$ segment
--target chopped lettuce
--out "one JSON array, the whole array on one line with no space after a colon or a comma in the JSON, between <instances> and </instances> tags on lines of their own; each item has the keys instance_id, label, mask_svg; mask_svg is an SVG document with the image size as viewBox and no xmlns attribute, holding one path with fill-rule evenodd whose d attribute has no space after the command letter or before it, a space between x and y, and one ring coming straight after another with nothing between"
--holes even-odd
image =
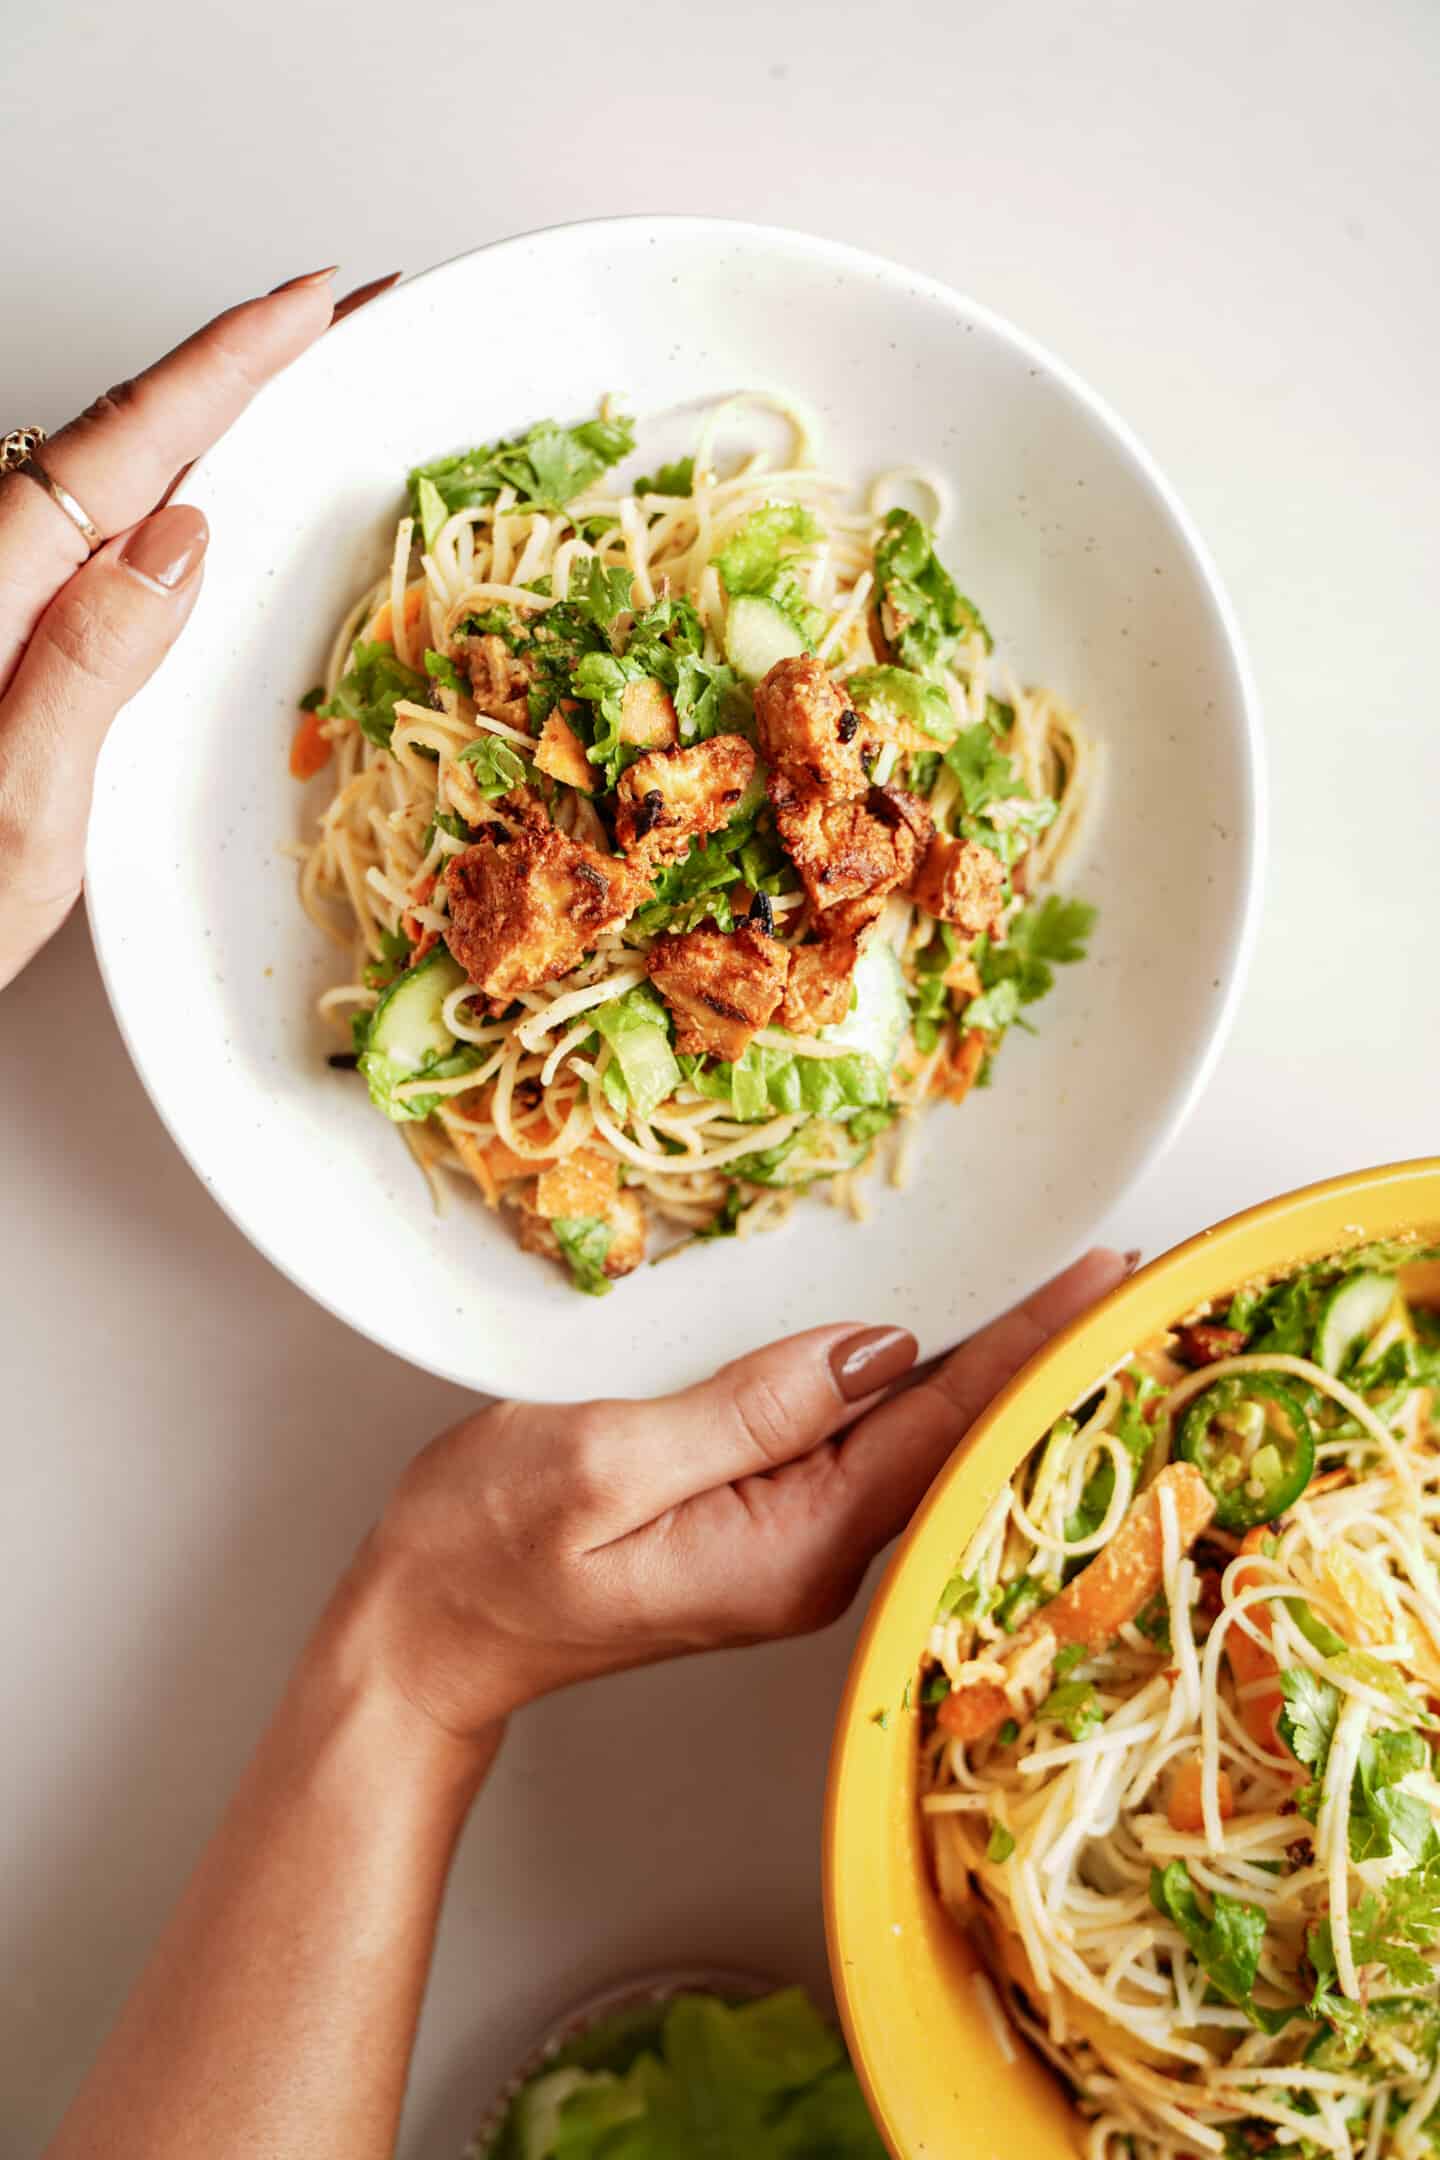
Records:
<instances>
[{"instance_id":1,"label":"chopped lettuce","mask_svg":"<svg viewBox=\"0 0 1440 2160\"><path fill-rule=\"evenodd\" d=\"M353 719L368 740L388 749L393 731L396 705L401 700L423 704L428 702L428 678L398 660L389 642L359 640L352 649L347 667L329 703L321 708L325 716Z\"/></svg>"},{"instance_id":2,"label":"chopped lettuce","mask_svg":"<svg viewBox=\"0 0 1440 2160\"><path fill-rule=\"evenodd\" d=\"M414 491L414 510L420 521L425 551L432 549L436 537L451 514L451 510L432 478L422 470L415 478Z\"/></svg>"},{"instance_id":3,"label":"chopped lettuce","mask_svg":"<svg viewBox=\"0 0 1440 2160\"><path fill-rule=\"evenodd\" d=\"M839 2037L796 1988L734 2006L712 1996L683 1995L667 2005L658 2032L607 2049L608 2061L575 2062L579 2049L567 2050L524 2089L492 2150L496 2160L700 2160L701 2155L749 2160L885 2160L885 2149L871 2121Z\"/></svg>"},{"instance_id":4,"label":"chopped lettuce","mask_svg":"<svg viewBox=\"0 0 1440 2160\"><path fill-rule=\"evenodd\" d=\"M767 599L787 617L807 643L813 644L824 626L824 613L807 603L796 575L788 565L786 550L790 543L802 545L821 537L821 528L812 514L799 504L771 503L749 514L714 560L728 597L755 595Z\"/></svg>"},{"instance_id":5,"label":"chopped lettuce","mask_svg":"<svg viewBox=\"0 0 1440 2160\"><path fill-rule=\"evenodd\" d=\"M481 1063L483 1054L479 1046L466 1044L441 1056L432 1055L417 1065L395 1060L374 1049L360 1045L359 1068L366 1081L372 1103L395 1123L420 1122L429 1117L443 1098L437 1093L428 1093L398 1100L394 1090L401 1085L428 1078L437 1080L453 1078L474 1070Z\"/></svg>"},{"instance_id":6,"label":"chopped lettuce","mask_svg":"<svg viewBox=\"0 0 1440 2160\"><path fill-rule=\"evenodd\" d=\"M988 653L992 648L991 636L975 604L959 592L935 552L931 530L913 513L896 507L887 514L884 531L875 548L875 580L892 619L891 644L903 666L932 675L950 663L961 643L977 635Z\"/></svg>"},{"instance_id":7,"label":"chopped lettuce","mask_svg":"<svg viewBox=\"0 0 1440 2160\"><path fill-rule=\"evenodd\" d=\"M848 1111L888 1107L888 1074L865 1052L831 1058L802 1056L752 1043L741 1059L733 1063L686 1057L680 1060L681 1070L701 1094L729 1103L734 1116L744 1122L759 1122L791 1111L832 1118Z\"/></svg>"},{"instance_id":8,"label":"chopped lettuce","mask_svg":"<svg viewBox=\"0 0 1440 2160\"><path fill-rule=\"evenodd\" d=\"M411 502L417 516L425 520L425 502L431 502L431 518L435 515L432 496L421 497L421 485L426 482L449 515L460 508L493 502L504 487L513 487L518 507L557 510L593 484L634 447L633 422L617 415L614 419L596 418L565 429L549 419L536 423L524 436L479 447L414 469L410 476Z\"/></svg>"},{"instance_id":9,"label":"chopped lettuce","mask_svg":"<svg viewBox=\"0 0 1440 2160\"><path fill-rule=\"evenodd\" d=\"M641 984L620 997L595 1008L590 1017L595 1028L612 1045L614 1060L606 1075L618 1065L628 1107L638 1117L645 1120L680 1084L681 1072L671 1047L669 1020L664 1006L648 985Z\"/></svg>"},{"instance_id":10,"label":"chopped lettuce","mask_svg":"<svg viewBox=\"0 0 1440 2160\"><path fill-rule=\"evenodd\" d=\"M859 671L845 679L844 688L854 705L877 717L910 724L943 743L950 743L958 728L957 717L945 690L914 671L894 666L876 666Z\"/></svg>"},{"instance_id":11,"label":"chopped lettuce","mask_svg":"<svg viewBox=\"0 0 1440 2160\"><path fill-rule=\"evenodd\" d=\"M604 1263L613 1240L613 1227L602 1217L553 1218L550 1226L569 1265L575 1287L588 1295L600 1296L608 1294L614 1285L604 1271Z\"/></svg>"}]
</instances>

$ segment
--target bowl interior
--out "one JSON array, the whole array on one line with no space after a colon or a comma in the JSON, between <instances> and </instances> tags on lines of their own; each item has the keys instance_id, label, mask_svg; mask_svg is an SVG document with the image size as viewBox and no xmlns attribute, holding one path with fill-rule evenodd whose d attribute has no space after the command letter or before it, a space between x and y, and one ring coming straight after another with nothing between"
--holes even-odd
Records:
<instances>
[{"instance_id":1,"label":"bowl interior","mask_svg":"<svg viewBox=\"0 0 1440 2160\"><path fill-rule=\"evenodd\" d=\"M264 395L186 484L214 528L205 589L186 639L115 729L102 757L87 865L89 907L107 984L134 1058L173 1134L217 1198L264 1251L333 1311L400 1353L465 1383L533 1397L661 1389L782 1330L852 1315L905 1317L930 1351L955 1338L1067 1255L1174 1128L1212 1052L1236 983L1255 888L1254 724L1232 625L1189 530L1142 452L1065 371L978 308L918 276L827 242L705 220L644 219L566 228L491 247L410 283L339 327ZM1108 769L1087 845L1064 881L1101 908L1090 963L1065 971L1033 1037L1013 1031L990 1089L927 1120L907 1192L875 1191L873 1221L853 1229L812 1200L760 1245L719 1241L631 1279L604 1302L579 1299L464 1193L440 1220L405 1148L351 1079L327 1071L311 998L335 973L331 952L299 911L285 847L315 808L287 776L285 755L297 697L318 675L338 616L384 563L406 469L418 460L553 416L578 417L614 390L643 421L636 470L690 438L697 403L747 385L794 391L815 410L831 466L862 483L897 462L937 466L954 492L943 549L1020 676L1056 685L1107 743Z\"/></svg>"},{"instance_id":2,"label":"bowl interior","mask_svg":"<svg viewBox=\"0 0 1440 2160\"><path fill-rule=\"evenodd\" d=\"M851 2050L878 2124L899 2160L985 2160L1003 2148L1050 2160L1075 2152L1078 2120L1041 2060L1012 2033L974 1953L946 1916L931 1886L917 1803L917 1710L905 1700L941 1589L993 1496L1037 1439L1131 1349L1197 1305L1245 1282L1351 1245L1405 1233L1440 1234L1440 1160L1368 1171L1285 1196L1209 1230L1146 1268L1043 1350L979 1420L935 1483L893 1560L867 1615L839 1715L830 1771L825 1834L826 1913L832 1976Z\"/></svg>"}]
</instances>

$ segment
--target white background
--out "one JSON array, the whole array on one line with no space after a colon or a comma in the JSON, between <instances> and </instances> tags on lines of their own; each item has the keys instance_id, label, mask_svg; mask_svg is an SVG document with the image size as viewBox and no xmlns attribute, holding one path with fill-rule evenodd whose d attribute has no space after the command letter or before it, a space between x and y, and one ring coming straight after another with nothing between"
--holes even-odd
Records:
<instances>
[{"instance_id":1,"label":"white background","mask_svg":"<svg viewBox=\"0 0 1440 2160\"><path fill-rule=\"evenodd\" d=\"M0 79L0 424L54 423L228 301L340 256L344 284L434 261L505 232L593 213L678 208L805 226L908 260L1007 314L1087 374L1155 450L1206 534L1240 611L1267 710L1273 777L1272 863L1261 946L1229 1050L1186 1135L1108 1229L1152 1253L1220 1214L1315 1176L1436 1147L1440 1028L1433 940L1440 743L1433 656L1440 562L1435 355L1440 348L1440 15L1429 1L925 0L927 4L493 7L154 0L126 9L55 0L7 15ZM214 1208L165 1138L126 1062L78 919L0 1005L0 1359L0 2128L5 2152L31 2149L54 2122L232 1782L310 1617L403 1460L465 1401L350 1335L272 1273ZM520 1719L459 1856L402 2146L444 2160L538 2021L616 1970L701 1957L822 1981L817 1838L825 1746L851 1628L816 1642L632 1676L553 1701Z\"/></svg>"}]
</instances>

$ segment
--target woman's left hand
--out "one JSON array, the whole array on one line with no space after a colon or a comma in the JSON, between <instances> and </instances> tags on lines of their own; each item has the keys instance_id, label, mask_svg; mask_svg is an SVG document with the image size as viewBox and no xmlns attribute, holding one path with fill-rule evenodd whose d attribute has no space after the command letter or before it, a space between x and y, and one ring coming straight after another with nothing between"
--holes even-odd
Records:
<instances>
[{"instance_id":1,"label":"woman's left hand","mask_svg":"<svg viewBox=\"0 0 1440 2160\"><path fill-rule=\"evenodd\" d=\"M202 512L183 503L160 507L182 471L228 429L263 385L299 355L336 319L394 280L382 279L335 304L329 270L308 274L222 315L137 378L107 393L37 453L45 472L80 505L105 542L92 553L79 527L34 478L20 471L0 477L0 988L14 976L64 920L78 895L95 764L108 724L155 670L181 631L198 596L208 531Z\"/></svg>"},{"instance_id":2,"label":"woman's left hand","mask_svg":"<svg viewBox=\"0 0 1440 2160\"><path fill-rule=\"evenodd\" d=\"M679 1654L808 1631L831 1622L850 1601L871 1558L901 1528L972 1420L1041 1343L1124 1277L1126 1261L1096 1250L895 1395L915 1356L915 1339L901 1329L829 1326L781 1341L729 1365L701 1385L659 1400L555 1407L497 1404L446 1433L413 1463L347 1579L334 1618L370 1684L417 1709L430 1729L488 1747L492 1727L519 1704L578 1679Z\"/></svg>"}]
</instances>

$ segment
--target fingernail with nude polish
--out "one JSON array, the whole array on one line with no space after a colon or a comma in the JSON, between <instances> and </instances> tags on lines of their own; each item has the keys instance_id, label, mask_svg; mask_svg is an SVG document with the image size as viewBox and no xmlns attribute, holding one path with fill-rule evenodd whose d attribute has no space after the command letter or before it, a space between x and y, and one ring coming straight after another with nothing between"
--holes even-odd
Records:
<instances>
[{"instance_id":1,"label":"fingernail with nude polish","mask_svg":"<svg viewBox=\"0 0 1440 2160\"><path fill-rule=\"evenodd\" d=\"M289 291L319 286L333 279L338 270L338 264L289 279L271 289L269 296Z\"/></svg>"},{"instance_id":2,"label":"fingernail with nude polish","mask_svg":"<svg viewBox=\"0 0 1440 2160\"><path fill-rule=\"evenodd\" d=\"M335 305L333 320L337 323L395 285L404 273L398 270L371 280L343 296Z\"/></svg>"},{"instance_id":3,"label":"fingernail with nude polish","mask_svg":"<svg viewBox=\"0 0 1440 2160\"><path fill-rule=\"evenodd\" d=\"M1126 1251L1122 1256L1124 1264L1124 1273L1126 1277L1133 1275L1140 1263L1142 1256L1141 1249L1135 1248Z\"/></svg>"},{"instance_id":4,"label":"fingernail with nude polish","mask_svg":"<svg viewBox=\"0 0 1440 2160\"><path fill-rule=\"evenodd\" d=\"M856 1401L889 1385L903 1376L915 1362L918 1349L916 1338L906 1330L894 1327L876 1327L849 1336L836 1345L830 1355L831 1368L841 1394L849 1401Z\"/></svg>"},{"instance_id":5,"label":"fingernail with nude polish","mask_svg":"<svg viewBox=\"0 0 1440 2160\"><path fill-rule=\"evenodd\" d=\"M180 504L163 509L138 526L127 541L120 555L121 564L134 576L157 590L170 594L185 584L198 568L208 544L209 530L203 514L191 505Z\"/></svg>"}]
</instances>

